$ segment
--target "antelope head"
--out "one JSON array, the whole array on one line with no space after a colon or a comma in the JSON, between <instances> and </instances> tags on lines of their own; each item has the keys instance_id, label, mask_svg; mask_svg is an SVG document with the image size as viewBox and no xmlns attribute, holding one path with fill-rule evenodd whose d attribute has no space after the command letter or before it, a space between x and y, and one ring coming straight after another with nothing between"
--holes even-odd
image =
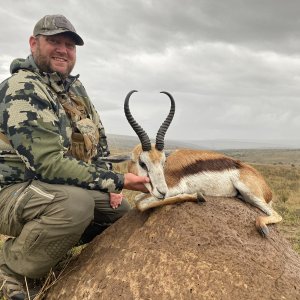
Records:
<instances>
[{"instance_id":1,"label":"antelope head","mask_svg":"<svg viewBox=\"0 0 300 300\"><path fill-rule=\"evenodd\" d=\"M132 94L138 91L134 90L127 94L124 104L124 109L125 115L129 123L137 135L141 143L134 148L131 154L119 155L99 158L100 161L107 161L113 163L128 161L128 172L130 172L140 176L148 176L151 182L145 185L149 192L155 197L161 199L165 198L168 191L164 173L164 166L166 159L166 154L164 151L164 137L169 126L173 118L175 111L175 102L171 94L167 92L160 92L167 95L171 102L171 107L167 117L158 130L155 144L151 144L150 140L147 134L139 124L134 119L130 111L129 104L129 100Z\"/></svg>"},{"instance_id":2,"label":"antelope head","mask_svg":"<svg viewBox=\"0 0 300 300\"><path fill-rule=\"evenodd\" d=\"M164 174L164 165L166 160L166 156L164 151L164 138L167 130L173 118L175 111L175 102L171 94L167 92L160 92L167 95L171 102L171 106L169 114L157 132L155 144L151 144L150 140L147 134L139 124L134 119L130 111L129 104L129 100L132 94L137 91L134 90L129 92L125 99L124 106L125 115L129 123L139 138L141 144L135 147L132 152L131 159L128 164L128 171L141 176L148 176L152 182L146 184L146 187L153 196L160 199L165 198L168 190Z\"/></svg>"}]
</instances>

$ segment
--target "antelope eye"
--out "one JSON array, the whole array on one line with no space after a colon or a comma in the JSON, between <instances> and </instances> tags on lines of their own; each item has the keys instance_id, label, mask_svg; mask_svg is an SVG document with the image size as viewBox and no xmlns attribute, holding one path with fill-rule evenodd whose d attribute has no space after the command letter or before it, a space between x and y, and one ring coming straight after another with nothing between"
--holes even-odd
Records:
<instances>
[{"instance_id":1,"label":"antelope eye","mask_svg":"<svg viewBox=\"0 0 300 300\"><path fill-rule=\"evenodd\" d=\"M145 163L140 160L139 159L139 163L140 167L146 170L147 170L147 167Z\"/></svg>"}]
</instances>

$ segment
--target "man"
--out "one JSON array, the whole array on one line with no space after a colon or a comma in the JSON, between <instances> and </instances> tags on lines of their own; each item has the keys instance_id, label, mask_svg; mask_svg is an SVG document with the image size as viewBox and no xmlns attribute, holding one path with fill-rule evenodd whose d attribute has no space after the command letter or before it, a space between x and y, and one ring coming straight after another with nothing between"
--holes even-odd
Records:
<instances>
[{"instance_id":1,"label":"man","mask_svg":"<svg viewBox=\"0 0 300 300\"><path fill-rule=\"evenodd\" d=\"M31 54L27 59L18 59L12 62L11 67L12 76L3 82L0 87L0 233L12 237L5 241L0 258L0 282L3 294L9 299L25 299L26 295L22 286L22 277L38 278L46 274L75 244L89 242L92 238L127 212L130 208L126 200L122 200L122 188L147 192L144 183L149 182L149 178L136 176L130 173L123 175L112 171L110 167L101 161L100 157L109 154L104 128L78 77L70 75L76 60L76 45L84 45L83 41L69 21L63 15L46 15L36 25L29 41Z\"/></svg>"}]
</instances>

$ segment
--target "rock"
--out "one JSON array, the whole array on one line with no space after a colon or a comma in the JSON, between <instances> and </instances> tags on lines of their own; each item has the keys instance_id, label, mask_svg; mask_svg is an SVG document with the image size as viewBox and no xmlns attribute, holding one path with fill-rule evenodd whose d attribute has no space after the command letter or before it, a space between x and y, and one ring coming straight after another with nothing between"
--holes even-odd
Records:
<instances>
[{"instance_id":1,"label":"rock","mask_svg":"<svg viewBox=\"0 0 300 300\"><path fill-rule=\"evenodd\" d=\"M187 203L165 206L141 213L134 209L93 240L82 252L77 259L68 266L64 279L60 280L49 292L46 299L111 299L177 299L206 299L238 300L245 299L300 299L300 257L280 233L275 225L269 225L270 233L268 238L261 237L255 228L254 222L257 215L263 213L238 199L208 197L205 204Z\"/></svg>"}]
</instances>

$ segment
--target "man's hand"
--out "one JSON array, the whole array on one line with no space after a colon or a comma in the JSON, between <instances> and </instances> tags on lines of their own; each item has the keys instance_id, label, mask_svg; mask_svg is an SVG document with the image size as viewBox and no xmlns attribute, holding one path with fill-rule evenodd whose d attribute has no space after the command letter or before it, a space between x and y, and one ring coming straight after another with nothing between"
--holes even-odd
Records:
<instances>
[{"instance_id":1,"label":"man's hand","mask_svg":"<svg viewBox=\"0 0 300 300\"><path fill-rule=\"evenodd\" d=\"M150 179L146 176L138 176L132 173L127 173L125 174L124 175L124 189L126 189L144 192L144 193L148 193L148 191L144 184L149 183L150 183Z\"/></svg>"},{"instance_id":2,"label":"man's hand","mask_svg":"<svg viewBox=\"0 0 300 300\"><path fill-rule=\"evenodd\" d=\"M114 209L118 208L118 206L120 206L123 199L123 195L122 193L118 194L114 193L110 193L110 206Z\"/></svg>"}]
</instances>

